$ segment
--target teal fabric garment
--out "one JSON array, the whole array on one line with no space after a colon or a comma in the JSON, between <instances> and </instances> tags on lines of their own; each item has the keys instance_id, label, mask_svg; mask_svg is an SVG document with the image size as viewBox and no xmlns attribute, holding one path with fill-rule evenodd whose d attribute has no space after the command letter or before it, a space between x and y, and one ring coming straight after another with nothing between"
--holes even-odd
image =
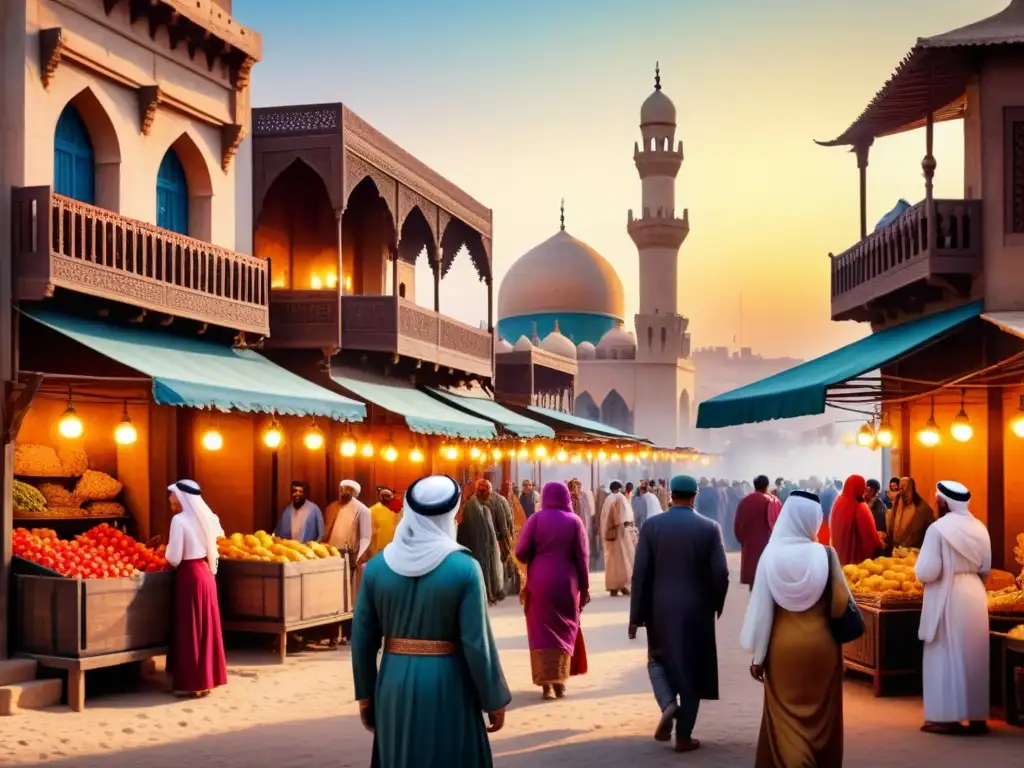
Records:
<instances>
[{"instance_id":1,"label":"teal fabric garment","mask_svg":"<svg viewBox=\"0 0 1024 768\"><path fill-rule=\"evenodd\" d=\"M462 551L450 554L435 570L419 578L402 577L390 569L381 554L368 562L356 606L351 643L356 699L373 699L375 729L373 764L386 768L489 768L493 762L483 714L505 708L512 698L503 673L489 621L482 572L472 556ZM384 637L448 641L457 643L457 653L446 656L415 656L384 653L378 672L377 661Z\"/></svg>"},{"instance_id":2,"label":"teal fabric garment","mask_svg":"<svg viewBox=\"0 0 1024 768\"><path fill-rule=\"evenodd\" d=\"M698 408L697 429L716 428L824 413L828 388L843 383L895 361L980 315L983 303L976 302L884 329L830 353L751 384L722 394L701 403Z\"/></svg>"},{"instance_id":3,"label":"teal fabric garment","mask_svg":"<svg viewBox=\"0 0 1024 768\"><path fill-rule=\"evenodd\" d=\"M420 390L413 387L371 382L344 376L337 372L332 372L331 377L336 384L356 396L385 410L403 417L410 430L416 433L458 438L485 440L496 437L497 432L493 423L465 413L448 405Z\"/></svg>"},{"instance_id":4,"label":"teal fabric garment","mask_svg":"<svg viewBox=\"0 0 1024 768\"><path fill-rule=\"evenodd\" d=\"M508 432L520 438L555 438L555 432L552 428L509 409L489 398L465 396L438 389L428 389L429 393L479 417L497 423Z\"/></svg>"},{"instance_id":5,"label":"teal fabric garment","mask_svg":"<svg viewBox=\"0 0 1024 768\"><path fill-rule=\"evenodd\" d=\"M138 328L129 328L106 322L99 322L42 310L31 310L23 313L39 323L103 355L152 379L154 400L157 404L299 416L317 416L343 421L362 421L366 415L365 405L319 386L277 365L253 350L238 349L190 337Z\"/></svg>"}]
</instances>

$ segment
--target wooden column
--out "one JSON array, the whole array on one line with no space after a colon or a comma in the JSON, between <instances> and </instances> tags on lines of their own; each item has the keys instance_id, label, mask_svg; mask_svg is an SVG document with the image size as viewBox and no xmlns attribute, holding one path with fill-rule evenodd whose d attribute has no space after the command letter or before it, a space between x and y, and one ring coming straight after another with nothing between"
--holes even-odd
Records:
<instances>
[{"instance_id":1,"label":"wooden column","mask_svg":"<svg viewBox=\"0 0 1024 768\"><path fill-rule=\"evenodd\" d=\"M906 402L900 404L900 430L899 457L900 464L899 471L900 477L907 477L911 476L911 471L910 452L912 440L911 417L911 412L910 403Z\"/></svg>"},{"instance_id":2,"label":"wooden column","mask_svg":"<svg viewBox=\"0 0 1024 768\"><path fill-rule=\"evenodd\" d=\"M928 112L926 120L926 154L922 161L922 168L925 181L926 241L923 245L928 248L932 248L938 234L937 223L933 193L933 181L937 164L933 155L934 139L934 72L930 70L928 88Z\"/></svg>"},{"instance_id":3,"label":"wooden column","mask_svg":"<svg viewBox=\"0 0 1024 768\"><path fill-rule=\"evenodd\" d=\"M397 244L393 249L389 248L390 254L392 261L391 267L392 269L392 295L396 297L399 295L398 276L398 249Z\"/></svg>"},{"instance_id":4,"label":"wooden column","mask_svg":"<svg viewBox=\"0 0 1024 768\"><path fill-rule=\"evenodd\" d=\"M1003 408L1004 401L1002 388L993 386L987 389L988 400L987 445L987 472L988 526L992 547L992 567L1000 569L1004 569L1005 553L1005 471L1004 444L1005 430Z\"/></svg>"},{"instance_id":5,"label":"wooden column","mask_svg":"<svg viewBox=\"0 0 1024 768\"><path fill-rule=\"evenodd\" d=\"M486 280L487 286L487 315L488 331L493 335L494 328L493 321L493 278L489 275Z\"/></svg>"},{"instance_id":6,"label":"wooden column","mask_svg":"<svg viewBox=\"0 0 1024 768\"><path fill-rule=\"evenodd\" d=\"M441 269L441 261L440 252L438 251L437 258L431 261L431 266L433 273L434 307L434 311L439 314L440 312L440 291Z\"/></svg>"},{"instance_id":7,"label":"wooden column","mask_svg":"<svg viewBox=\"0 0 1024 768\"><path fill-rule=\"evenodd\" d=\"M862 241L867 238L867 212L866 205L867 201L866 192L866 175L868 164L868 158L869 152L872 142L868 142L854 147L857 159L857 165L859 172L859 193L860 215L860 235Z\"/></svg>"}]
</instances>

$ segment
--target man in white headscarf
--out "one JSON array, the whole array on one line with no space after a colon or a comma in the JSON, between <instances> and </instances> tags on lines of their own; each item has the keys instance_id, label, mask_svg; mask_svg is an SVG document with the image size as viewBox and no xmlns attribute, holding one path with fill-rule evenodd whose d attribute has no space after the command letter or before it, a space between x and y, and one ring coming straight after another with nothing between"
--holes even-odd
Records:
<instances>
[{"instance_id":1,"label":"man in white headscarf","mask_svg":"<svg viewBox=\"0 0 1024 768\"><path fill-rule=\"evenodd\" d=\"M339 482L339 499L329 505L325 517L326 522L324 540L346 554L351 568L352 590L353 602L358 597L363 569L366 561L372 534L372 518L368 507L358 499L361 489L359 482L347 479Z\"/></svg>"},{"instance_id":2,"label":"man in white headscarf","mask_svg":"<svg viewBox=\"0 0 1024 768\"><path fill-rule=\"evenodd\" d=\"M638 535L630 502L623 493L623 487L621 481L614 481L609 485L610 495L606 498L601 514L600 526L605 558L605 587L613 597L621 593L629 596Z\"/></svg>"},{"instance_id":3,"label":"man in white headscarf","mask_svg":"<svg viewBox=\"0 0 1024 768\"><path fill-rule=\"evenodd\" d=\"M493 762L487 734L501 730L511 696L502 671L487 612L487 596L482 572L475 558L456 541L456 518L461 498L458 483L448 476L432 476L415 481L405 493L403 515L392 542L366 566L362 598L357 605L353 622L352 657L356 696L363 725L374 734L373 765L401 768L440 766L447 768L489 768ZM486 712L491 726L485 728L480 710ZM384 654L378 670L377 660L383 642Z\"/></svg>"},{"instance_id":4,"label":"man in white headscarf","mask_svg":"<svg viewBox=\"0 0 1024 768\"><path fill-rule=\"evenodd\" d=\"M924 643L923 675L925 731L932 733L984 733L988 731L986 721L989 711L989 625L985 581L991 569L991 542L987 528L968 511L971 493L964 485L951 481L938 482L936 498L940 518L928 527L916 565L916 578L925 585L919 637Z\"/></svg>"}]
</instances>

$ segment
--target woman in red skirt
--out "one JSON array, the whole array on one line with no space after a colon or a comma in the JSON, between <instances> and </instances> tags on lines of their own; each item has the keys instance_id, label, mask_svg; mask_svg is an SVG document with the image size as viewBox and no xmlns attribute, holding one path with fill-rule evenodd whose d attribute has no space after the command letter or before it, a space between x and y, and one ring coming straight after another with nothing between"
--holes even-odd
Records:
<instances>
[{"instance_id":1,"label":"woman in red skirt","mask_svg":"<svg viewBox=\"0 0 1024 768\"><path fill-rule=\"evenodd\" d=\"M228 683L215 576L218 564L217 538L224 535L220 521L204 501L198 484L190 480L182 480L168 487L172 517L166 556L168 563L176 569L171 646L168 661L175 693L199 697L209 695L212 689Z\"/></svg>"}]
</instances>

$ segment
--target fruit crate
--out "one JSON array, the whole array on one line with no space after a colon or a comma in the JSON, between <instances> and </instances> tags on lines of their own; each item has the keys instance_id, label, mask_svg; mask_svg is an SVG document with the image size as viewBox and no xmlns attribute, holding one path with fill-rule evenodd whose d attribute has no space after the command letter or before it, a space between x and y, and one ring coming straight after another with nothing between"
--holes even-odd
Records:
<instances>
[{"instance_id":1,"label":"fruit crate","mask_svg":"<svg viewBox=\"0 0 1024 768\"><path fill-rule=\"evenodd\" d=\"M351 617L353 600L347 557L323 559L284 563L220 559L217 576L218 594L223 630L279 635L282 661L285 653L287 634L297 630L340 623Z\"/></svg>"},{"instance_id":2,"label":"fruit crate","mask_svg":"<svg viewBox=\"0 0 1024 768\"><path fill-rule=\"evenodd\" d=\"M890 689L889 683L894 680L902 680L916 687L920 686L922 668L923 644L918 638L921 610L921 602L905 600L890 605L876 604L872 601L855 598L865 622L865 632L859 639L843 646L843 658L846 669L870 677L875 697L884 696Z\"/></svg>"},{"instance_id":3,"label":"fruit crate","mask_svg":"<svg viewBox=\"0 0 1024 768\"><path fill-rule=\"evenodd\" d=\"M119 653L169 645L171 626L173 574L169 572L143 573L134 578L74 579L58 576L14 574L15 612L14 646L16 653L67 658L82 658Z\"/></svg>"}]
</instances>

